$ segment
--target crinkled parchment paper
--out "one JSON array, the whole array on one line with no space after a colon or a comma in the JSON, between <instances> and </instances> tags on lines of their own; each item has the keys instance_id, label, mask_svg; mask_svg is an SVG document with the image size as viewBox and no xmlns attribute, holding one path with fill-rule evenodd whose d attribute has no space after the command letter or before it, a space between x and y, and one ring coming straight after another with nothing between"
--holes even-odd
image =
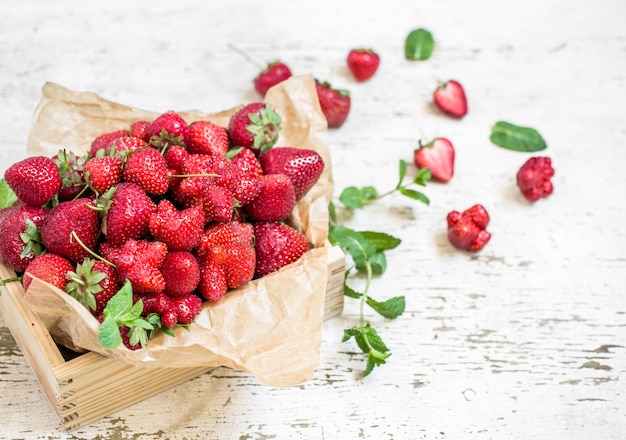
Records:
<instances>
[{"instance_id":1,"label":"crinkled parchment paper","mask_svg":"<svg viewBox=\"0 0 626 440\"><path fill-rule=\"evenodd\" d=\"M98 322L87 310L69 295L40 280L33 281L24 299L42 319L57 342L67 346L90 351L145 367L174 367L225 366L250 373L264 384L280 387L291 386L311 379L319 363L327 272L328 204L332 196L333 186L329 150L326 141L327 125L319 106L312 75L295 76L271 89L264 99L282 116L282 127L277 145L316 149L326 162L325 171L317 184L298 204L291 217L292 223L307 235L312 247L299 261L261 279L252 281L245 287L230 291L219 303L205 303L199 316L188 330L177 328L175 337L160 334L150 341L147 348L135 352L122 348L110 350L103 349L98 342ZM27 155L53 155L63 148L82 154L88 150L93 139L104 132L128 127L135 120L155 118L158 113L133 108L106 100L93 93L72 91L53 83L46 83L43 88L41 101L36 109L27 147ZM204 114L198 111L179 111L188 122L204 118L227 127L229 118L240 106L215 114Z\"/></svg>"}]
</instances>

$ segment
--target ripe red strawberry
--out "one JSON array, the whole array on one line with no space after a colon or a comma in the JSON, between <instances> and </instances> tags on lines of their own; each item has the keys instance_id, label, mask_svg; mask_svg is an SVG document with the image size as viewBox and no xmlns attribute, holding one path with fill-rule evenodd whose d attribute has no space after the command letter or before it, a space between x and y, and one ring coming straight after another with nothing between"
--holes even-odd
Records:
<instances>
[{"instance_id":1,"label":"ripe red strawberry","mask_svg":"<svg viewBox=\"0 0 626 440\"><path fill-rule=\"evenodd\" d=\"M450 80L445 83L437 87L433 94L433 99L436 106L443 111L448 114L458 118L462 118L467 114L468 108L465 92L463 87L457 80Z\"/></svg>"},{"instance_id":2,"label":"ripe red strawberry","mask_svg":"<svg viewBox=\"0 0 626 440\"><path fill-rule=\"evenodd\" d=\"M371 78L376 72L380 63L380 56L374 51L370 49L359 48L350 50L347 57L347 64L350 71L356 80L360 82L363 82Z\"/></svg>"},{"instance_id":3,"label":"ripe red strawberry","mask_svg":"<svg viewBox=\"0 0 626 440\"><path fill-rule=\"evenodd\" d=\"M333 88L329 82L321 82L316 79L316 89L321 109L327 121L328 128L340 128L346 120L349 114L351 106L351 98L349 92L346 90Z\"/></svg>"},{"instance_id":4,"label":"ripe red strawberry","mask_svg":"<svg viewBox=\"0 0 626 440\"><path fill-rule=\"evenodd\" d=\"M115 141L117 139L125 136L129 136L128 130L124 129L120 129L104 133L96 137L92 142L90 148L90 156L95 156L100 149L104 149L108 155L109 148Z\"/></svg>"},{"instance_id":5,"label":"ripe red strawberry","mask_svg":"<svg viewBox=\"0 0 626 440\"><path fill-rule=\"evenodd\" d=\"M130 281L133 291L137 293L156 293L165 290L165 280L159 269L163 262L167 253L167 248L165 244L157 241L137 240L129 239L123 246L116 261L116 269L119 281L123 284L126 280Z\"/></svg>"},{"instance_id":6,"label":"ripe red strawberry","mask_svg":"<svg viewBox=\"0 0 626 440\"><path fill-rule=\"evenodd\" d=\"M453 176L454 172L455 150L453 144L446 138L438 137L425 144L420 141L419 146L414 152L414 163L417 168L426 168L430 170L432 177L442 182L448 182Z\"/></svg>"},{"instance_id":7,"label":"ripe red strawberry","mask_svg":"<svg viewBox=\"0 0 626 440\"><path fill-rule=\"evenodd\" d=\"M303 149L291 147L279 147L266 151L259 158L264 174L283 174L288 176L291 180L294 187L296 200L301 199L318 181L324 169L324 162L322 158L316 151L309 149Z\"/></svg>"},{"instance_id":8,"label":"ripe red strawberry","mask_svg":"<svg viewBox=\"0 0 626 440\"><path fill-rule=\"evenodd\" d=\"M267 174L258 178L260 185L259 195L244 207L246 212L253 220L259 221L282 220L289 216L296 203L296 199L294 186L290 178L284 174Z\"/></svg>"},{"instance_id":9,"label":"ripe red strawberry","mask_svg":"<svg viewBox=\"0 0 626 440\"><path fill-rule=\"evenodd\" d=\"M186 200L184 205L186 209L197 207L203 210L206 224L212 221L230 221L233 217L235 206L235 199L233 193L228 189L215 184L211 184L204 187L201 194L190 198Z\"/></svg>"},{"instance_id":10,"label":"ripe red strawberry","mask_svg":"<svg viewBox=\"0 0 626 440\"><path fill-rule=\"evenodd\" d=\"M201 296L208 301L212 302L216 302L220 300L228 290L226 279L223 269L219 265L208 262L204 263L201 263L201 275L198 287L198 291Z\"/></svg>"},{"instance_id":11,"label":"ripe red strawberry","mask_svg":"<svg viewBox=\"0 0 626 440\"><path fill-rule=\"evenodd\" d=\"M66 258L76 263L81 261L90 254L83 246L91 250L95 249L98 241L100 230L100 216L98 211L94 209L93 201L84 197L74 200L61 202L52 208L41 225L41 238L46 250ZM77 235L79 242L73 235Z\"/></svg>"},{"instance_id":12,"label":"ripe red strawberry","mask_svg":"<svg viewBox=\"0 0 626 440\"><path fill-rule=\"evenodd\" d=\"M95 156L88 160L84 166L85 178L91 188L98 194L103 194L122 180L122 171L123 161L122 157L116 156Z\"/></svg>"},{"instance_id":13,"label":"ripe red strawberry","mask_svg":"<svg viewBox=\"0 0 626 440\"><path fill-rule=\"evenodd\" d=\"M169 311L174 311L176 316L176 323L180 325L188 325L195 321L202 308L202 299L193 293L181 296L172 298L172 303Z\"/></svg>"},{"instance_id":14,"label":"ripe red strawberry","mask_svg":"<svg viewBox=\"0 0 626 440\"><path fill-rule=\"evenodd\" d=\"M148 128L147 134L150 144L161 151L164 151L169 145L187 145L188 141L189 125L181 115L174 111L170 110L158 116L153 120Z\"/></svg>"},{"instance_id":15,"label":"ripe red strawberry","mask_svg":"<svg viewBox=\"0 0 626 440\"><path fill-rule=\"evenodd\" d=\"M58 168L62 179L62 185L58 192L58 200L61 201L71 200L81 195L85 196L91 193L85 189L86 182L84 175L84 169L88 156L77 156L72 152L61 149L56 155L52 157Z\"/></svg>"},{"instance_id":16,"label":"ripe red strawberry","mask_svg":"<svg viewBox=\"0 0 626 440\"><path fill-rule=\"evenodd\" d=\"M477 204L462 212L452 211L447 215L448 235L448 239L453 246L472 252L478 252L485 246L492 236L486 229L490 219L487 211L482 205Z\"/></svg>"},{"instance_id":17,"label":"ripe red strawberry","mask_svg":"<svg viewBox=\"0 0 626 440\"><path fill-rule=\"evenodd\" d=\"M62 185L62 179L58 167L51 158L44 156L33 156L14 163L5 171L4 176L6 182L20 200L29 205L34 206L42 206L52 199L57 193Z\"/></svg>"},{"instance_id":18,"label":"ripe red strawberry","mask_svg":"<svg viewBox=\"0 0 626 440\"><path fill-rule=\"evenodd\" d=\"M205 219L204 210L200 207L193 207L179 211L172 202L167 199L162 199L157 206L157 210L150 215L149 222L149 227L151 235L157 240L165 243L169 250L186 251L191 250L197 246L202 236L205 223Z\"/></svg>"},{"instance_id":19,"label":"ripe red strawberry","mask_svg":"<svg viewBox=\"0 0 626 440\"><path fill-rule=\"evenodd\" d=\"M199 120L190 124L188 137L187 150L190 154L214 154L225 155L229 147L229 141L228 134L226 129L208 120Z\"/></svg>"},{"instance_id":20,"label":"ripe red strawberry","mask_svg":"<svg viewBox=\"0 0 626 440\"><path fill-rule=\"evenodd\" d=\"M263 174L263 170L257 156L250 149L244 148L230 150L234 152L230 157L232 165L237 171L237 175L241 177L252 178L258 177Z\"/></svg>"},{"instance_id":21,"label":"ripe red strawberry","mask_svg":"<svg viewBox=\"0 0 626 440\"><path fill-rule=\"evenodd\" d=\"M22 279L22 283L25 291L28 289L32 281L33 277L40 279L64 291L67 284L66 273L74 270L74 265L66 259L53 253L45 253L36 257L30 262L25 271Z\"/></svg>"},{"instance_id":22,"label":"ripe red strawberry","mask_svg":"<svg viewBox=\"0 0 626 440\"><path fill-rule=\"evenodd\" d=\"M115 269L107 263L89 258L85 258L82 262L77 264L74 271L67 272L66 276L68 283L65 288L65 291L80 302L84 306L96 317L102 313L108 302L117 292L120 288Z\"/></svg>"},{"instance_id":23,"label":"ripe red strawberry","mask_svg":"<svg viewBox=\"0 0 626 440\"><path fill-rule=\"evenodd\" d=\"M160 270L165 280L165 293L171 296L181 296L192 293L196 288L200 279L200 269L197 261L194 255L186 251L169 251L166 255L160 268Z\"/></svg>"},{"instance_id":24,"label":"ripe red strawberry","mask_svg":"<svg viewBox=\"0 0 626 440\"><path fill-rule=\"evenodd\" d=\"M553 186L551 179L554 174L554 167L553 169L550 157L532 157L525 162L519 170L516 176L517 185L526 199L533 202L549 196L553 191Z\"/></svg>"},{"instance_id":25,"label":"ripe red strawberry","mask_svg":"<svg viewBox=\"0 0 626 440\"><path fill-rule=\"evenodd\" d=\"M143 305L142 315L146 316L150 314L155 313L160 316L169 309L171 308L171 298L163 292L140 294L133 291L133 304L141 300Z\"/></svg>"},{"instance_id":26,"label":"ripe red strawberry","mask_svg":"<svg viewBox=\"0 0 626 440\"><path fill-rule=\"evenodd\" d=\"M22 273L33 259L42 253L44 249L41 243L40 232L40 227L48 213L47 210L41 207L33 207L22 203L18 203L0 210L0 263L4 264L18 273Z\"/></svg>"},{"instance_id":27,"label":"ripe red strawberry","mask_svg":"<svg viewBox=\"0 0 626 440\"><path fill-rule=\"evenodd\" d=\"M291 77L292 73L289 67L284 63L280 61L271 61L253 80L255 90L263 97L264 97L268 90L275 85Z\"/></svg>"},{"instance_id":28,"label":"ripe red strawberry","mask_svg":"<svg viewBox=\"0 0 626 440\"><path fill-rule=\"evenodd\" d=\"M138 186L132 183L121 182L112 189L113 193L108 202L108 206L104 207L103 222L103 231L108 242L113 245L122 245L129 239L139 239L145 237L149 232L149 224L150 214L156 210L156 206L144 191Z\"/></svg>"},{"instance_id":29,"label":"ripe red strawberry","mask_svg":"<svg viewBox=\"0 0 626 440\"><path fill-rule=\"evenodd\" d=\"M280 222L259 222L254 224L254 230L256 239L255 244L256 257L257 261L256 266L256 277L261 277L276 271L285 266L298 260L308 249L309 244L304 234L284 223Z\"/></svg>"},{"instance_id":30,"label":"ripe red strawberry","mask_svg":"<svg viewBox=\"0 0 626 440\"><path fill-rule=\"evenodd\" d=\"M148 194L157 195L161 195L166 193L169 187L169 176L167 164L164 157L155 149L151 147L145 147L131 152L127 158L123 168L123 179L127 182L136 184Z\"/></svg>"},{"instance_id":31,"label":"ripe red strawberry","mask_svg":"<svg viewBox=\"0 0 626 440\"><path fill-rule=\"evenodd\" d=\"M177 173L182 174L182 167L184 162L189 156L189 152L182 146L177 145L173 145L168 148L164 156L168 168L175 170Z\"/></svg>"},{"instance_id":32,"label":"ripe red strawberry","mask_svg":"<svg viewBox=\"0 0 626 440\"><path fill-rule=\"evenodd\" d=\"M203 255L200 261L201 273L201 278L199 286L199 291L204 298L210 301L215 302L222 298L228 289L234 289L242 286L249 282L254 277L256 262L256 253L253 245L249 243L235 242L236 243L215 244L209 247L207 253Z\"/></svg>"},{"instance_id":33,"label":"ripe red strawberry","mask_svg":"<svg viewBox=\"0 0 626 440\"><path fill-rule=\"evenodd\" d=\"M229 120L228 133L232 143L235 146L249 148L257 155L269 149L276 143L280 131L281 117L270 105L263 102L254 102L245 105L233 114Z\"/></svg>"},{"instance_id":34,"label":"ripe red strawberry","mask_svg":"<svg viewBox=\"0 0 626 440\"><path fill-rule=\"evenodd\" d=\"M213 246L235 243L240 243L249 245L253 245L255 237L252 223L237 221L231 221L227 222L215 222L208 225L205 229L199 244L194 252L200 261L204 261Z\"/></svg>"},{"instance_id":35,"label":"ripe red strawberry","mask_svg":"<svg viewBox=\"0 0 626 440\"><path fill-rule=\"evenodd\" d=\"M150 122L145 120L140 120L132 123L130 127L129 134L130 136L135 137L141 139L147 143L150 140L148 136L148 129L150 125Z\"/></svg>"},{"instance_id":36,"label":"ripe red strawberry","mask_svg":"<svg viewBox=\"0 0 626 440\"><path fill-rule=\"evenodd\" d=\"M107 155L111 155L111 151L120 152L127 151L131 151L147 147L148 143L142 139L137 137L128 136L124 136L115 140L111 146L111 148L104 152Z\"/></svg>"}]
</instances>

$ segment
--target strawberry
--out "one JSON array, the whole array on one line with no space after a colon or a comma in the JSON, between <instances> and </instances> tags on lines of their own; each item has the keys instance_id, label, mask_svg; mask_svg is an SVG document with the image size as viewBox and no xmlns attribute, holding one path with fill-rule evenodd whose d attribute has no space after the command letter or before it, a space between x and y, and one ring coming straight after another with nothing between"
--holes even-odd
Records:
<instances>
[{"instance_id":1,"label":"strawberry","mask_svg":"<svg viewBox=\"0 0 626 440\"><path fill-rule=\"evenodd\" d=\"M464 117L467 113L468 109L466 95L463 87L457 80L449 80L443 84L439 85L433 93L433 99L435 104L439 109L452 116L459 118Z\"/></svg>"},{"instance_id":2,"label":"strawberry","mask_svg":"<svg viewBox=\"0 0 626 440\"><path fill-rule=\"evenodd\" d=\"M123 345L130 350L133 351L143 348L145 342L143 342L141 337L134 336L134 332L141 331L141 328L133 327L127 325L123 325L119 327L119 331L121 336Z\"/></svg>"},{"instance_id":3,"label":"strawberry","mask_svg":"<svg viewBox=\"0 0 626 440\"><path fill-rule=\"evenodd\" d=\"M486 229L490 219L487 211L482 205L477 204L462 212L456 211L449 212L447 216L448 234L448 239L453 246L472 252L478 252L485 246L492 236Z\"/></svg>"},{"instance_id":4,"label":"strawberry","mask_svg":"<svg viewBox=\"0 0 626 440\"><path fill-rule=\"evenodd\" d=\"M229 142L228 133L226 129L208 120L199 120L190 124L188 137L187 150L190 154L214 154L225 155L229 147Z\"/></svg>"},{"instance_id":5,"label":"strawberry","mask_svg":"<svg viewBox=\"0 0 626 440\"><path fill-rule=\"evenodd\" d=\"M116 156L94 156L85 163L84 169L85 173L85 178L91 188L98 194L103 194L122 180L122 173L123 161L122 157Z\"/></svg>"},{"instance_id":6,"label":"strawberry","mask_svg":"<svg viewBox=\"0 0 626 440\"><path fill-rule=\"evenodd\" d=\"M135 303L141 300L143 305L142 315L145 316L154 313L160 316L169 309L171 308L171 300L173 299L162 291L155 293L150 293L140 294L133 291L133 302Z\"/></svg>"},{"instance_id":7,"label":"strawberry","mask_svg":"<svg viewBox=\"0 0 626 440\"><path fill-rule=\"evenodd\" d=\"M187 145L188 141L189 125L181 115L174 111L170 110L156 117L150 124L147 131L147 134L150 144L161 151L163 151L171 145Z\"/></svg>"},{"instance_id":8,"label":"strawberry","mask_svg":"<svg viewBox=\"0 0 626 440\"><path fill-rule=\"evenodd\" d=\"M209 184L202 188L202 193L186 200L184 205L186 209L197 207L203 210L206 224L212 221L228 221L232 219L235 207L235 199L231 191L226 188L213 184Z\"/></svg>"},{"instance_id":9,"label":"strawberry","mask_svg":"<svg viewBox=\"0 0 626 440\"><path fill-rule=\"evenodd\" d=\"M28 289L32 281L33 277L40 279L64 291L67 284L66 273L74 270L74 265L66 259L53 253L44 253L34 258L28 265L25 271L22 279L22 283L25 291Z\"/></svg>"},{"instance_id":10,"label":"strawberry","mask_svg":"<svg viewBox=\"0 0 626 440\"><path fill-rule=\"evenodd\" d=\"M296 198L294 186L289 176L282 174L267 174L258 178L260 185L260 189L257 197L245 206L246 213L255 221L259 221L282 220L289 216L296 203Z\"/></svg>"},{"instance_id":11,"label":"strawberry","mask_svg":"<svg viewBox=\"0 0 626 440\"><path fill-rule=\"evenodd\" d=\"M104 133L98 136L92 141L89 154L91 157L95 156L100 149L104 149L107 154L110 147L118 138L122 137L129 136L128 130L123 129L119 129Z\"/></svg>"},{"instance_id":12,"label":"strawberry","mask_svg":"<svg viewBox=\"0 0 626 440\"><path fill-rule=\"evenodd\" d=\"M321 109L327 121L328 128L337 128L341 127L347 118L351 107L351 100L350 93L346 90L333 88L329 82L321 82L316 79L316 89Z\"/></svg>"},{"instance_id":13,"label":"strawberry","mask_svg":"<svg viewBox=\"0 0 626 440\"><path fill-rule=\"evenodd\" d=\"M145 120L138 120L131 124L129 132L129 136L141 139L147 143L150 140L148 134L148 129L150 125L150 122Z\"/></svg>"},{"instance_id":14,"label":"strawberry","mask_svg":"<svg viewBox=\"0 0 626 440\"><path fill-rule=\"evenodd\" d=\"M150 214L149 223L150 234L157 240L165 243L169 250L188 251L196 247L202 236L205 223L205 219L204 210L200 207L193 207L178 211L174 204L167 199L163 199L158 203L156 211Z\"/></svg>"},{"instance_id":15,"label":"strawberry","mask_svg":"<svg viewBox=\"0 0 626 440\"><path fill-rule=\"evenodd\" d=\"M84 169L88 156L77 157L73 152L61 149L56 155L52 157L58 168L62 179L62 185L58 192L58 200L62 201L71 200L81 195L86 195Z\"/></svg>"},{"instance_id":16,"label":"strawberry","mask_svg":"<svg viewBox=\"0 0 626 440\"><path fill-rule=\"evenodd\" d=\"M257 259L255 274L256 277L262 277L298 260L308 249L308 242L304 234L283 222L259 222L254 224L256 260Z\"/></svg>"},{"instance_id":17,"label":"strawberry","mask_svg":"<svg viewBox=\"0 0 626 440\"><path fill-rule=\"evenodd\" d=\"M101 198L107 206L104 207L103 220L103 231L106 238L109 243L115 245L122 245L129 239L139 239L145 237L149 232L149 224L150 214L156 210L156 206L144 191L138 186L132 183L122 182L114 187Z\"/></svg>"},{"instance_id":18,"label":"strawberry","mask_svg":"<svg viewBox=\"0 0 626 440\"><path fill-rule=\"evenodd\" d=\"M253 245L249 243L237 242L232 243L214 244L209 248L207 253L203 255L200 262L201 272L201 278L199 288L201 295L206 299L213 302L217 301L222 298L228 289L234 289L242 286L249 282L254 276L256 263L256 253Z\"/></svg>"},{"instance_id":19,"label":"strawberry","mask_svg":"<svg viewBox=\"0 0 626 440\"><path fill-rule=\"evenodd\" d=\"M291 77L292 73L289 67L284 63L280 61L273 61L268 63L266 67L255 77L253 82L255 90L263 97L265 96L268 90L275 85Z\"/></svg>"},{"instance_id":20,"label":"strawberry","mask_svg":"<svg viewBox=\"0 0 626 440\"><path fill-rule=\"evenodd\" d=\"M176 323L182 325L188 325L195 321L202 308L202 299L194 294L187 294L185 295L173 298L171 306L169 310L174 312L176 316ZM171 322L169 327L172 327Z\"/></svg>"},{"instance_id":21,"label":"strawberry","mask_svg":"<svg viewBox=\"0 0 626 440\"><path fill-rule=\"evenodd\" d=\"M41 207L33 207L22 203L18 203L0 210L0 263L4 264L18 273L22 273L33 259L42 253L44 249L41 242L40 233L40 227L48 213L47 210Z\"/></svg>"},{"instance_id":22,"label":"strawberry","mask_svg":"<svg viewBox=\"0 0 626 440\"><path fill-rule=\"evenodd\" d=\"M454 172L455 150L453 144L446 138L442 137L438 137L425 144L420 141L419 146L414 152L414 163L417 168L425 168L429 169L433 177L442 182L448 182L453 176Z\"/></svg>"},{"instance_id":23,"label":"strawberry","mask_svg":"<svg viewBox=\"0 0 626 440\"><path fill-rule=\"evenodd\" d=\"M136 184L147 193L153 195L161 195L166 193L169 187L169 176L167 164L164 157L155 149L151 147L137 149L132 151L127 158L123 168L123 179L127 182Z\"/></svg>"},{"instance_id":24,"label":"strawberry","mask_svg":"<svg viewBox=\"0 0 626 440\"><path fill-rule=\"evenodd\" d=\"M41 225L41 239L46 249L50 252L55 253L74 262L79 262L90 255L87 249L94 250L98 241L100 229L100 216L98 211L94 209L93 201L84 197L74 200L61 202L52 208Z\"/></svg>"},{"instance_id":25,"label":"strawberry","mask_svg":"<svg viewBox=\"0 0 626 440\"><path fill-rule=\"evenodd\" d=\"M148 146L148 143L142 139L137 137L128 136L124 136L115 140L112 145L110 149L104 152L107 155L112 155L111 152L135 151L133 150L144 148Z\"/></svg>"},{"instance_id":26,"label":"strawberry","mask_svg":"<svg viewBox=\"0 0 626 440\"><path fill-rule=\"evenodd\" d=\"M116 294L120 287L118 282L117 275L114 268L108 264L101 261L89 258L85 258L82 262L77 264L75 270L66 273L66 278L68 282L64 290L69 294L76 299L92 313L96 317L101 314L109 300Z\"/></svg>"},{"instance_id":27,"label":"strawberry","mask_svg":"<svg viewBox=\"0 0 626 440\"><path fill-rule=\"evenodd\" d=\"M243 106L230 117L228 128L228 133L232 143L235 146L249 148L257 155L269 149L276 143L280 131L281 117L270 105L263 102L253 102Z\"/></svg>"},{"instance_id":28,"label":"strawberry","mask_svg":"<svg viewBox=\"0 0 626 440\"><path fill-rule=\"evenodd\" d=\"M171 296L182 296L193 292L196 288L200 279L200 269L197 261L194 255L186 251L169 251L166 255L160 267L160 270L165 280L165 293Z\"/></svg>"},{"instance_id":29,"label":"strawberry","mask_svg":"<svg viewBox=\"0 0 626 440\"><path fill-rule=\"evenodd\" d=\"M324 162L322 158L316 151L309 149L303 149L291 147L282 147L269 150L262 154L259 159L262 169L265 174L283 174L288 176L291 180L294 187L296 200L300 200L315 184L319 179L324 169Z\"/></svg>"},{"instance_id":30,"label":"strawberry","mask_svg":"<svg viewBox=\"0 0 626 440\"><path fill-rule=\"evenodd\" d=\"M350 50L347 57L347 64L350 71L356 80L360 82L363 82L371 78L376 72L380 63L380 57L374 50L370 49L359 48Z\"/></svg>"},{"instance_id":31,"label":"strawberry","mask_svg":"<svg viewBox=\"0 0 626 440\"><path fill-rule=\"evenodd\" d=\"M33 156L22 160L13 164L5 170L4 177L6 182L20 200L29 205L34 206L42 206L52 199L57 193L62 185L62 180L58 166L55 163L51 158L44 156Z\"/></svg>"},{"instance_id":32,"label":"strawberry","mask_svg":"<svg viewBox=\"0 0 626 440\"><path fill-rule=\"evenodd\" d=\"M247 222L233 221L227 222L214 222L207 226L204 231L199 244L195 250L195 254L199 260L204 261L213 246L234 243L241 243L251 245L254 243L254 229L252 224Z\"/></svg>"},{"instance_id":33,"label":"strawberry","mask_svg":"<svg viewBox=\"0 0 626 440\"><path fill-rule=\"evenodd\" d=\"M223 269L218 264L207 262L205 263L201 263L200 267L201 271L200 281L198 287L198 292L205 300L212 302L216 302L220 300L228 290L226 279Z\"/></svg>"},{"instance_id":34,"label":"strawberry","mask_svg":"<svg viewBox=\"0 0 626 440\"><path fill-rule=\"evenodd\" d=\"M168 168L175 170L180 175L184 161L189 157L189 153L184 147L177 145L173 145L168 148L164 156L166 163Z\"/></svg>"},{"instance_id":35,"label":"strawberry","mask_svg":"<svg viewBox=\"0 0 626 440\"><path fill-rule=\"evenodd\" d=\"M541 198L548 197L553 191L553 186L551 179L554 174L554 167L553 169L550 157L530 157L522 166L518 171L516 178L517 185L524 197L533 203Z\"/></svg>"},{"instance_id":36,"label":"strawberry","mask_svg":"<svg viewBox=\"0 0 626 440\"><path fill-rule=\"evenodd\" d=\"M167 253L167 248L165 244L157 241L137 240L129 239L123 246L116 261L116 269L120 283L123 283L128 280L132 286L133 292L140 293L156 293L165 290L165 280L159 269L164 260Z\"/></svg>"}]
</instances>

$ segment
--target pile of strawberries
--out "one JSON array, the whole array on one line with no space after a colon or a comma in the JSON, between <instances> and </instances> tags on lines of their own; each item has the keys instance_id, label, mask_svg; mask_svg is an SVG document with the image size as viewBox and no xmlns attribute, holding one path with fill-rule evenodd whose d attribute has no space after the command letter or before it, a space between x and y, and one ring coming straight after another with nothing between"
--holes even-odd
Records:
<instances>
[{"instance_id":1,"label":"pile of strawberries","mask_svg":"<svg viewBox=\"0 0 626 440\"><path fill-rule=\"evenodd\" d=\"M324 160L315 150L274 146L280 131L281 117L268 103L254 102L242 107L231 117L227 128L206 120L188 122L176 111L168 111L149 121L141 120L94 138L89 153L82 156L63 150L53 157L35 156L15 163L6 170L4 180L17 197L17 202L0 210L0 261L18 273L26 290L35 276L73 295L100 320L108 302L126 283L131 285L135 304L141 300L142 317L164 330L194 322L204 301L217 302L229 291L296 261L310 248L304 234L289 224L288 219L297 202L315 185L324 169ZM134 349L141 347L138 337L132 338L133 327L125 324L119 326L125 346Z\"/></svg>"}]
</instances>

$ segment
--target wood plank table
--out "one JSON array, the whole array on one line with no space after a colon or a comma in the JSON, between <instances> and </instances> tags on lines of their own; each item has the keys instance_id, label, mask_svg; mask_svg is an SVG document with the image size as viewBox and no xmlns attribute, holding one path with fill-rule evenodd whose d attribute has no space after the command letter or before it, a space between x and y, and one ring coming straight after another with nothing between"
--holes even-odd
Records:
<instances>
[{"instance_id":1,"label":"wood plank table","mask_svg":"<svg viewBox=\"0 0 626 440\"><path fill-rule=\"evenodd\" d=\"M359 323L359 303L347 297L343 314L324 323L321 361L313 380L290 388L269 388L245 373L221 367L72 432L64 432L2 317L0 323L0 439L234 439L334 439L357 438L420 439L624 439L626 435L626 233L624 228L626 179L626 5L623 1L535 0L520 2L438 0L381 2L355 1L286 2L282 1L179 2L121 1L92 2L28 0L4 7L0 35L0 124L3 130L0 171L25 156L25 144L42 85L49 80L75 90L91 90L110 100L154 111L197 109L211 113L258 99L250 82L259 69L228 47L231 42L261 61L281 58L298 74L313 74L351 92L352 109L345 126L328 131L336 193L350 185L373 185L381 191L395 187L399 160L406 160L413 176L412 155L420 138L447 136L456 147L455 177L447 184L431 182L421 190L432 200L429 206L392 194L342 220L351 228L385 231L403 240L401 246L387 253L388 271L373 281L370 292L379 301L398 294L406 296L406 312L396 320L386 320L367 310L366 316L393 352L387 363L363 379L364 356L352 341L341 343L343 330ZM553 195L534 204L525 201L515 186L515 172L531 154L504 150L489 142L490 127L500 119L536 128L545 138L556 170ZM445 218L449 211L466 209L479 202L490 211L492 239L480 253L472 254L454 249L447 240ZM462 121L446 117L432 105L432 90L450 77L464 83L470 111ZM359 84L350 78L344 59L351 47L373 47L381 54L381 68L372 80ZM402 47L408 31L421 27L431 30L437 43L431 59L419 62L405 60Z\"/></svg>"}]
</instances>

